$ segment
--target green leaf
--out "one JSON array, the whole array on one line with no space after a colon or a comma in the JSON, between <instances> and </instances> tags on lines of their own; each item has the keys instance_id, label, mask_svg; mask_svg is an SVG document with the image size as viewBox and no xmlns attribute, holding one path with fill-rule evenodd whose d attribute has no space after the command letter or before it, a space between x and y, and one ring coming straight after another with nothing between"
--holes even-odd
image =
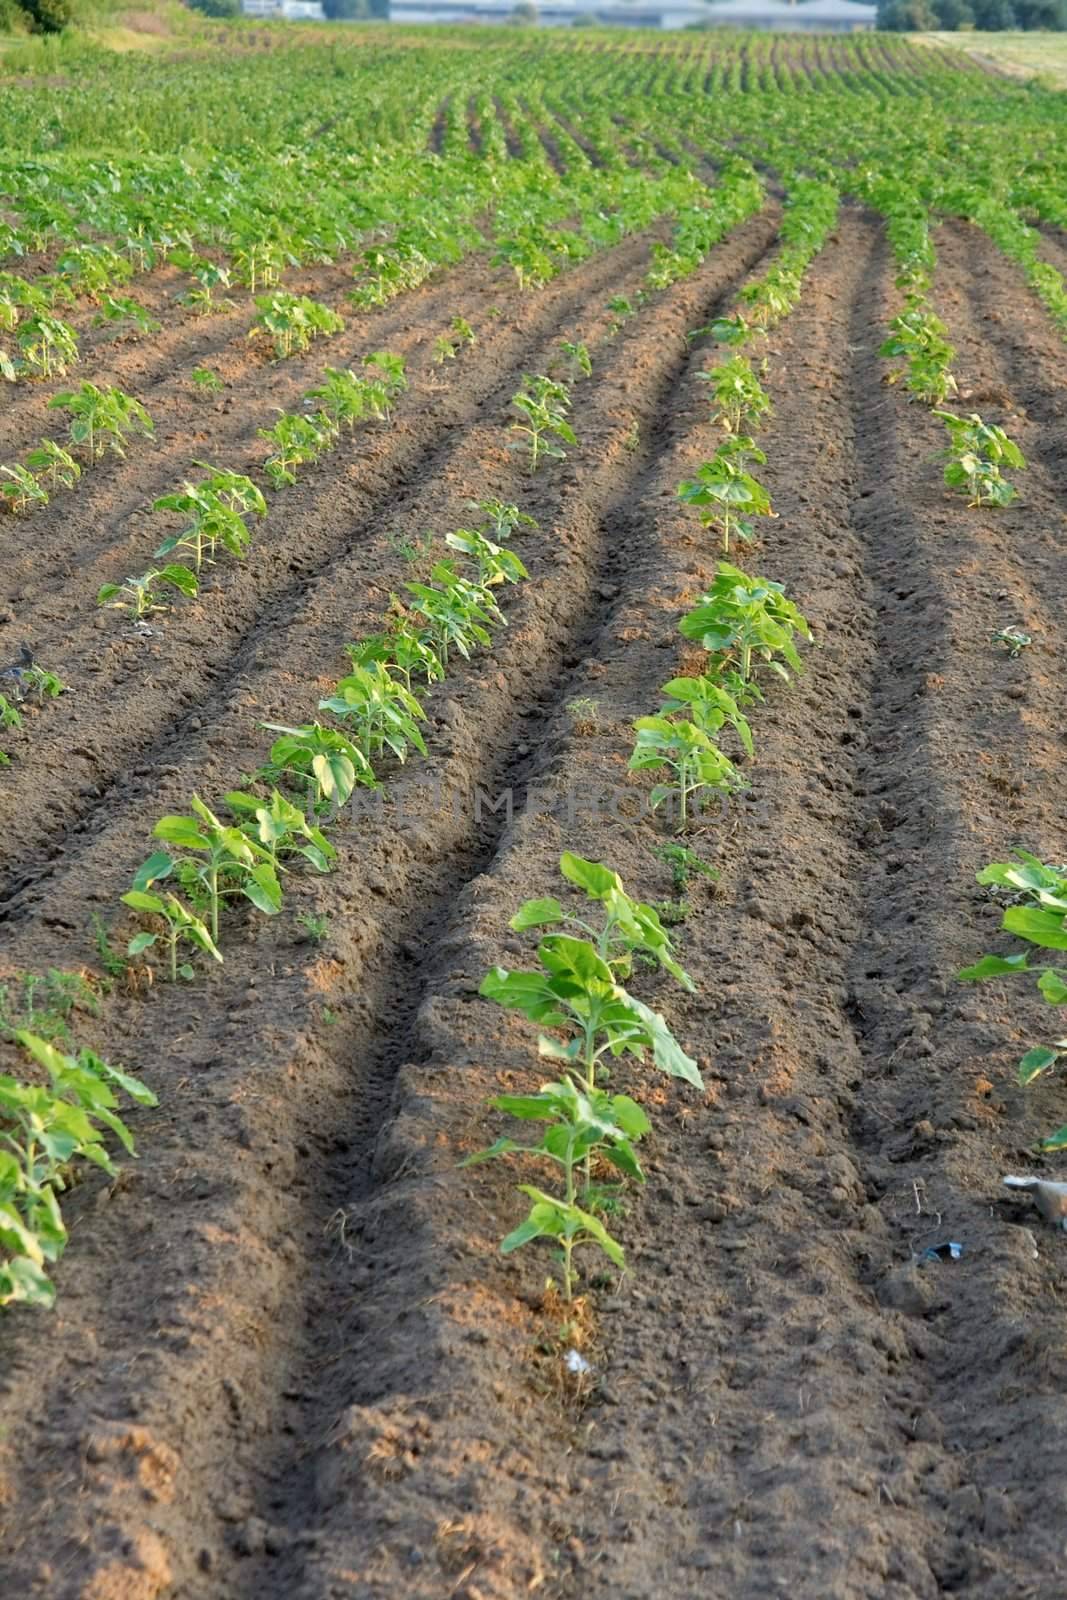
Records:
<instances>
[{"instance_id":1,"label":"green leaf","mask_svg":"<svg viewBox=\"0 0 1067 1600\"><path fill-rule=\"evenodd\" d=\"M1067 985L1062 974L1054 969L1046 969L1038 979L1038 987L1047 1002L1054 1005L1064 1004L1067 1000Z\"/></svg>"},{"instance_id":2,"label":"green leaf","mask_svg":"<svg viewBox=\"0 0 1067 1600\"><path fill-rule=\"evenodd\" d=\"M970 982L1030 970L1027 965L1028 959L1026 953L1009 957L987 956L971 966L960 971L957 975L960 981Z\"/></svg>"},{"instance_id":3,"label":"green leaf","mask_svg":"<svg viewBox=\"0 0 1067 1600\"><path fill-rule=\"evenodd\" d=\"M121 901L133 909L147 913L159 915L165 913L165 901L158 896L136 889L127 892L121 896ZM143 873L145 868L140 869ZM146 862L145 867L150 864Z\"/></svg>"},{"instance_id":4,"label":"green leaf","mask_svg":"<svg viewBox=\"0 0 1067 1600\"><path fill-rule=\"evenodd\" d=\"M1067 1146L1067 1126L1063 1126L1047 1138L1041 1141L1041 1149L1050 1151L1063 1149Z\"/></svg>"},{"instance_id":5,"label":"green leaf","mask_svg":"<svg viewBox=\"0 0 1067 1600\"><path fill-rule=\"evenodd\" d=\"M127 955L135 958L157 943L157 935L145 932L137 935L128 942L127 949Z\"/></svg>"},{"instance_id":6,"label":"green leaf","mask_svg":"<svg viewBox=\"0 0 1067 1600\"><path fill-rule=\"evenodd\" d=\"M567 880L584 889L591 898L602 899L613 891L622 892L622 883L618 874L599 863L590 862L570 852L564 852L560 858L560 870Z\"/></svg>"},{"instance_id":7,"label":"green leaf","mask_svg":"<svg viewBox=\"0 0 1067 1600\"><path fill-rule=\"evenodd\" d=\"M194 819L186 816L168 815L160 819L152 830L154 836L185 849L205 850L210 848L210 840L203 833Z\"/></svg>"},{"instance_id":8,"label":"green leaf","mask_svg":"<svg viewBox=\"0 0 1067 1600\"><path fill-rule=\"evenodd\" d=\"M514 931L523 931L530 928L550 925L560 922L564 916L563 909L558 901L551 897L526 901L508 924Z\"/></svg>"},{"instance_id":9,"label":"green leaf","mask_svg":"<svg viewBox=\"0 0 1067 1600\"><path fill-rule=\"evenodd\" d=\"M1006 930L1042 947L1067 950L1067 933L1064 916L1027 906L1008 908L1004 914L1002 926Z\"/></svg>"},{"instance_id":10,"label":"green leaf","mask_svg":"<svg viewBox=\"0 0 1067 1600\"><path fill-rule=\"evenodd\" d=\"M1018 1077L1020 1084L1025 1085L1030 1083L1056 1063L1060 1052L1046 1047L1034 1047L1021 1058L1018 1067Z\"/></svg>"}]
</instances>

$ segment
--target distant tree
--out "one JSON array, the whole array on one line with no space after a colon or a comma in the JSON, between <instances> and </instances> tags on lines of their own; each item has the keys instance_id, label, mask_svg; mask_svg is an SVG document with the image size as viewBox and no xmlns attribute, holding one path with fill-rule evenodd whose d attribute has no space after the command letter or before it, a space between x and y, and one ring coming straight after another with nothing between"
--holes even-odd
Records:
<instances>
[{"instance_id":1,"label":"distant tree","mask_svg":"<svg viewBox=\"0 0 1067 1600\"><path fill-rule=\"evenodd\" d=\"M516 24L526 26L536 25L538 21L538 11L534 0L518 0L511 13L511 20Z\"/></svg>"},{"instance_id":2,"label":"distant tree","mask_svg":"<svg viewBox=\"0 0 1067 1600\"><path fill-rule=\"evenodd\" d=\"M895 31L931 31L938 27L937 16L929 0L883 0L879 6L878 23L879 28Z\"/></svg>"},{"instance_id":3,"label":"distant tree","mask_svg":"<svg viewBox=\"0 0 1067 1600\"><path fill-rule=\"evenodd\" d=\"M932 0L937 19L938 28L945 31L956 31L962 28L970 28L974 26L974 12L966 0Z\"/></svg>"},{"instance_id":4,"label":"distant tree","mask_svg":"<svg viewBox=\"0 0 1067 1600\"><path fill-rule=\"evenodd\" d=\"M43 33L57 33L63 31L73 20L74 9L73 0L22 0L23 8L35 29Z\"/></svg>"},{"instance_id":5,"label":"distant tree","mask_svg":"<svg viewBox=\"0 0 1067 1600\"><path fill-rule=\"evenodd\" d=\"M1063 31L1067 25L1067 5L1064 0L1015 0L1014 7L1019 26L1026 30L1042 29Z\"/></svg>"},{"instance_id":6,"label":"distant tree","mask_svg":"<svg viewBox=\"0 0 1067 1600\"><path fill-rule=\"evenodd\" d=\"M186 0L187 4L193 9L209 17L221 19L235 17L240 15L240 0Z\"/></svg>"},{"instance_id":7,"label":"distant tree","mask_svg":"<svg viewBox=\"0 0 1067 1600\"><path fill-rule=\"evenodd\" d=\"M1016 15L1009 0L974 0L973 6L976 28L982 30L997 31L1014 29L1017 25Z\"/></svg>"},{"instance_id":8,"label":"distant tree","mask_svg":"<svg viewBox=\"0 0 1067 1600\"><path fill-rule=\"evenodd\" d=\"M370 13L367 0L323 0L323 6L326 17L330 20L356 20L366 18Z\"/></svg>"}]
</instances>

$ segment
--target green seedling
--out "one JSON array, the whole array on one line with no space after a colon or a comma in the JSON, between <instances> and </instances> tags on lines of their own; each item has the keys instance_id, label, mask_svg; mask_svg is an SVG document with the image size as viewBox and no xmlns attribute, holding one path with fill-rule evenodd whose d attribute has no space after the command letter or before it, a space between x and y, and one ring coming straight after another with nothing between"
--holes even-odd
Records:
<instances>
[{"instance_id":1,"label":"green seedling","mask_svg":"<svg viewBox=\"0 0 1067 1600\"><path fill-rule=\"evenodd\" d=\"M709 384L716 409L714 418L730 433L736 435L749 435L772 410L770 398L763 388L747 357L736 355L700 375Z\"/></svg>"},{"instance_id":2,"label":"green seedling","mask_svg":"<svg viewBox=\"0 0 1067 1600\"><path fill-rule=\"evenodd\" d=\"M729 554L731 536L747 542L754 538L753 525L749 519L754 516L775 517L767 491L747 470L748 459L763 464L767 458L748 435L734 434L718 448L713 459L700 467L694 479L683 481L678 488L679 499L697 508L703 525L714 529L721 535L723 554Z\"/></svg>"},{"instance_id":3,"label":"green seedling","mask_svg":"<svg viewBox=\"0 0 1067 1600\"><path fill-rule=\"evenodd\" d=\"M521 560L514 552L492 541L482 531L461 529L446 534L446 543L478 564L478 583L484 588L491 588L508 583L516 583L529 577L528 572Z\"/></svg>"},{"instance_id":4,"label":"green seedling","mask_svg":"<svg viewBox=\"0 0 1067 1600\"><path fill-rule=\"evenodd\" d=\"M434 537L433 531L425 531L421 534L409 539L401 535L393 534L387 535L387 542L392 550L410 565L415 565L426 558L432 548Z\"/></svg>"},{"instance_id":5,"label":"green seedling","mask_svg":"<svg viewBox=\"0 0 1067 1600\"><path fill-rule=\"evenodd\" d=\"M564 878L601 906L604 921L600 929L565 909L557 899L549 897L526 901L508 924L515 931L561 926L578 929L593 941L600 957L620 979L630 977L635 954L648 955L692 993L696 986L674 957L671 941L653 908L626 895L620 875L600 863L590 862L568 851L560 856L560 870Z\"/></svg>"},{"instance_id":6,"label":"green seedling","mask_svg":"<svg viewBox=\"0 0 1067 1600\"><path fill-rule=\"evenodd\" d=\"M895 383L904 377L905 386L913 397L932 406L941 406L950 395L956 392L957 384L949 368L955 352L945 335L947 331L941 321L919 301L913 301L889 323L890 336L880 347L879 353L882 357L904 358L906 367L889 374L887 382Z\"/></svg>"},{"instance_id":7,"label":"green seedling","mask_svg":"<svg viewBox=\"0 0 1067 1600\"><path fill-rule=\"evenodd\" d=\"M344 425L351 431L357 423L376 415L370 383L350 370L326 366L321 382L306 392L304 398L306 404L317 404L320 413L330 418L337 427Z\"/></svg>"},{"instance_id":8,"label":"green seedling","mask_svg":"<svg viewBox=\"0 0 1067 1600\"><path fill-rule=\"evenodd\" d=\"M403 763L412 747L425 756L426 746L418 723L426 719L424 709L409 688L392 677L386 665L379 661L365 667L357 667L337 684L334 694L319 701L319 708L342 718L352 734L353 740L371 770L385 750L389 750Z\"/></svg>"},{"instance_id":9,"label":"green seedling","mask_svg":"<svg viewBox=\"0 0 1067 1600\"><path fill-rule=\"evenodd\" d=\"M185 944L221 963L223 958L205 923L173 894L160 895L134 888L121 897L123 903L135 911L153 918L162 924L162 932L147 931L136 934L128 943L126 954L131 960L141 957L151 948L158 946L165 952L166 969L171 982L176 982L180 978L190 982L195 976L194 966L186 962L179 963L178 954L180 945Z\"/></svg>"},{"instance_id":10,"label":"green seedling","mask_svg":"<svg viewBox=\"0 0 1067 1600\"><path fill-rule=\"evenodd\" d=\"M315 462L337 442L338 430L337 423L323 411L310 415L282 413L277 423L270 429L260 428L257 434L275 447L264 463L264 470L275 489L296 484L296 466Z\"/></svg>"},{"instance_id":11,"label":"green seedling","mask_svg":"<svg viewBox=\"0 0 1067 1600\"><path fill-rule=\"evenodd\" d=\"M195 597L198 591L197 576L188 568L179 564L169 564L164 567L124 579L120 584L106 583L100 587L97 596L97 603L112 609L124 610L137 619L169 609L161 594L161 587L166 585L189 597Z\"/></svg>"},{"instance_id":12,"label":"green seedling","mask_svg":"<svg viewBox=\"0 0 1067 1600\"><path fill-rule=\"evenodd\" d=\"M771 670L788 681L787 666L799 674L803 667L793 641L796 634L810 641L813 637L811 628L795 604L785 597L783 586L760 577L753 577L725 562L719 562L715 582L699 603L679 624L681 633L715 655L720 666L735 666L742 683L751 678L754 660L765 661Z\"/></svg>"},{"instance_id":13,"label":"green seedling","mask_svg":"<svg viewBox=\"0 0 1067 1600\"><path fill-rule=\"evenodd\" d=\"M47 476L51 493L60 488L73 488L81 475L81 467L69 451L52 439L41 439L38 445L27 453L27 466L36 474Z\"/></svg>"},{"instance_id":14,"label":"green seedling","mask_svg":"<svg viewBox=\"0 0 1067 1600\"><path fill-rule=\"evenodd\" d=\"M677 926L683 924L691 913L691 906L688 900L683 899L654 902L653 907L664 927Z\"/></svg>"},{"instance_id":15,"label":"green seedling","mask_svg":"<svg viewBox=\"0 0 1067 1600\"><path fill-rule=\"evenodd\" d=\"M385 351L378 351L364 358L363 364L371 373L367 390L371 414L387 422L392 420L393 409L396 399L409 387L405 371L405 361L402 356Z\"/></svg>"},{"instance_id":16,"label":"green seedling","mask_svg":"<svg viewBox=\"0 0 1067 1600\"><path fill-rule=\"evenodd\" d=\"M673 890L680 895L687 889L692 878L702 876L711 880L718 880L719 870L705 862L696 851L678 841L668 841L654 850L654 856L671 869Z\"/></svg>"},{"instance_id":17,"label":"green seedling","mask_svg":"<svg viewBox=\"0 0 1067 1600\"><path fill-rule=\"evenodd\" d=\"M457 346L449 336L442 334L435 339L433 348L434 352L433 357L434 363L440 365L447 361L455 360L457 352Z\"/></svg>"},{"instance_id":18,"label":"green seedling","mask_svg":"<svg viewBox=\"0 0 1067 1600\"><path fill-rule=\"evenodd\" d=\"M78 342L74 329L64 322L44 312L35 312L18 326L15 339L20 353L22 369L31 375L47 379L56 376L63 376L79 358Z\"/></svg>"},{"instance_id":19,"label":"green seedling","mask_svg":"<svg viewBox=\"0 0 1067 1600\"><path fill-rule=\"evenodd\" d=\"M564 1300L570 1305L578 1278L573 1256L579 1248L593 1246L621 1271L625 1270L624 1249L588 1207L597 1202L586 1181L583 1206L579 1204L579 1173L588 1171L594 1158L603 1160L630 1181L645 1181L633 1146L651 1126L642 1108L627 1095L609 1095L598 1088L582 1089L567 1077L542 1085L537 1094L496 1096L489 1103L491 1107L523 1121L542 1121L547 1125L537 1144L523 1144L506 1136L462 1163L465 1167L516 1154L532 1156L560 1167L563 1191L556 1196L527 1183L518 1187L531 1203L526 1219L502 1240L500 1250L505 1255L542 1238L558 1245Z\"/></svg>"},{"instance_id":20,"label":"green seedling","mask_svg":"<svg viewBox=\"0 0 1067 1600\"><path fill-rule=\"evenodd\" d=\"M411 610L423 618L423 634L437 654L442 666L447 666L450 653L453 649L467 660L477 644L487 648L491 642L489 627L492 623L501 623L505 620L486 589L459 576L448 562L440 562L431 570L431 584L408 582L404 586L412 597Z\"/></svg>"},{"instance_id":21,"label":"green seedling","mask_svg":"<svg viewBox=\"0 0 1067 1600\"><path fill-rule=\"evenodd\" d=\"M85 1012L95 1016L100 1012L100 1002L97 992L83 974L51 969L44 975L28 973L0 985L0 1034L12 1040L20 1030L28 1030L51 1043L67 1041L70 1037L70 1019L75 1012Z\"/></svg>"},{"instance_id":22,"label":"green seedling","mask_svg":"<svg viewBox=\"0 0 1067 1600\"><path fill-rule=\"evenodd\" d=\"M88 1048L68 1055L32 1031L19 1029L15 1040L49 1082L26 1083L5 1074L0 1082L0 1305L19 1303L47 1308L54 1304L55 1290L45 1269L59 1259L68 1240L57 1197L70 1185L72 1169L84 1160L113 1176L115 1169L103 1140L110 1131L130 1155L135 1150L131 1133L117 1113L119 1090L141 1105L155 1106L157 1097L135 1077L109 1064Z\"/></svg>"},{"instance_id":23,"label":"green seedling","mask_svg":"<svg viewBox=\"0 0 1067 1600\"><path fill-rule=\"evenodd\" d=\"M665 767L672 775L672 782L655 784L649 796L653 811L677 795L679 808L677 825L683 829L687 825L693 795L707 787L728 795L746 788L745 781L728 757L720 751L709 734L688 720L661 716L647 716L636 719L634 726L637 738L629 763L631 771L658 771Z\"/></svg>"},{"instance_id":24,"label":"green seedling","mask_svg":"<svg viewBox=\"0 0 1067 1600\"><path fill-rule=\"evenodd\" d=\"M566 385L543 375L531 376L525 375L521 389L512 397L511 403L523 420L511 423L512 429L519 436L510 447L523 450L529 454L530 472L534 473L540 458L563 459L566 453L557 440L573 446L579 442L566 418L570 407L570 393Z\"/></svg>"},{"instance_id":25,"label":"green seedling","mask_svg":"<svg viewBox=\"0 0 1067 1600\"><path fill-rule=\"evenodd\" d=\"M460 315L456 314L452 319L450 326L453 336L461 343L471 346L477 343L477 337L470 323Z\"/></svg>"},{"instance_id":26,"label":"green seedling","mask_svg":"<svg viewBox=\"0 0 1067 1600\"><path fill-rule=\"evenodd\" d=\"M480 511L483 518L482 531L499 543L506 543L523 528L536 529L538 525L535 519L522 511L515 505L492 499L469 503L469 509Z\"/></svg>"},{"instance_id":27,"label":"green seedling","mask_svg":"<svg viewBox=\"0 0 1067 1600\"><path fill-rule=\"evenodd\" d=\"M660 716L666 716L679 711L685 712L695 725L714 738L728 725L734 728L747 755L753 755L753 741L750 727L733 696L716 680L706 677L694 678L678 676L663 686L661 692L666 698L660 708Z\"/></svg>"},{"instance_id":28,"label":"green seedling","mask_svg":"<svg viewBox=\"0 0 1067 1600\"><path fill-rule=\"evenodd\" d=\"M428 683L441 681L446 673L435 649L410 622L408 615L398 606L389 614L387 630L344 648L354 667L364 667L379 663L400 673L409 692L417 675Z\"/></svg>"},{"instance_id":29,"label":"green seedling","mask_svg":"<svg viewBox=\"0 0 1067 1600\"><path fill-rule=\"evenodd\" d=\"M590 377L592 372L591 358L586 344L582 342L561 341L560 348L561 363L563 367L565 381L569 384L573 384L583 377Z\"/></svg>"},{"instance_id":30,"label":"green seedling","mask_svg":"<svg viewBox=\"0 0 1067 1600\"><path fill-rule=\"evenodd\" d=\"M1033 643L1032 637L1016 626L1010 625L994 631L991 636L992 642L1002 644L1012 659L1017 658L1023 650Z\"/></svg>"},{"instance_id":31,"label":"green seedling","mask_svg":"<svg viewBox=\"0 0 1067 1600\"><path fill-rule=\"evenodd\" d=\"M202 391L210 393L220 392L225 386L224 381L221 376L211 369L206 367L195 367L191 373L191 380L196 387Z\"/></svg>"},{"instance_id":32,"label":"green seedling","mask_svg":"<svg viewBox=\"0 0 1067 1600\"><path fill-rule=\"evenodd\" d=\"M270 851L237 827L226 825L194 793L190 803L194 815L167 815L156 824L152 835L179 851L157 851L139 868L132 885L133 891L151 893L154 885L174 875L192 899L196 908L206 907L211 939L218 946L221 904L228 898L243 898L266 915L275 915L281 910L282 894Z\"/></svg>"},{"instance_id":33,"label":"green seedling","mask_svg":"<svg viewBox=\"0 0 1067 1600\"><path fill-rule=\"evenodd\" d=\"M285 777L296 780L307 794L311 810L316 811L322 805L328 807L331 820L351 796L358 784L375 786L376 781L368 759L346 734L315 723L298 727L264 723L266 729L279 735L271 746L269 762L260 775L272 782Z\"/></svg>"},{"instance_id":34,"label":"green seedling","mask_svg":"<svg viewBox=\"0 0 1067 1600\"><path fill-rule=\"evenodd\" d=\"M265 289L277 284L286 265L296 265L295 257L284 251L278 241L267 239L245 240L236 247L233 254L233 270L238 282L247 288L255 296L257 289Z\"/></svg>"},{"instance_id":35,"label":"green seedling","mask_svg":"<svg viewBox=\"0 0 1067 1600\"><path fill-rule=\"evenodd\" d=\"M268 802L241 790L228 792L225 797L226 805L238 820L238 825L253 841L263 848L276 873L287 870L288 858L295 856L307 862L318 873L328 873L338 854L320 829L308 821L303 811L274 788Z\"/></svg>"},{"instance_id":36,"label":"green seedling","mask_svg":"<svg viewBox=\"0 0 1067 1600\"><path fill-rule=\"evenodd\" d=\"M577 697L567 703L565 709L571 718L575 734L588 737L598 732L600 710L598 702L590 697Z\"/></svg>"},{"instance_id":37,"label":"green seedling","mask_svg":"<svg viewBox=\"0 0 1067 1600\"><path fill-rule=\"evenodd\" d=\"M260 490L247 476L197 462L211 475L197 485L186 482L181 490L158 498L153 504L153 509L178 512L189 518L187 526L164 541L155 554L158 560L181 548L193 553L195 572L200 573L205 558L212 561L218 544L240 559L246 554L252 535L245 519L250 515L264 516L266 512L266 502Z\"/></svg>"},{"instance_id":38,"label":"green seedling","mask_svg":"<svg viewBox=\"0 0 1067 1600\"><path fill-rule=\"evenodd\" d=\"M114 296L105 293L99 299L99 309L93 318L93 327L102 327L110 324L123 325L117 327L111 338L116 339L122 337L131 329L143 334L158 332L163 324L136 300L127 296Z\"/></svg>"},{"instance_id":39,"label":"green seedling","mask_svg":"<svg viewBox=\"0 0 1067 1600\"><path fill-rule=\"evenodd\" d=\"M27 467L17 463L0 467L0 473L7 481L0 484L0 494L15 514L26 514L31 510L48 504L50 499L49 492L39 480Z\"/></svg>"},{"instance_id":40,"label":"green seedling","mask_svg":"<svg viewBox=\"0 0 1067 1600\"><path fill-rule=\"evenodd\" d=\"M306 350L314 338L336 334L344 328L344 319L331 309L305 296L299 296L280 289L271 293L255 296L257 315L248 338L267 337L272 341L276 359L287 359L295 353Z\"/></svg>"},{"instance_id":41,"label":"green seedling","mask_svg":"<svg viewBox=\"0 0 1067 1600\"><path fill-rule=\"evenodd\" d=\"M124 440L135 432L154 438L154 426L146 408L134 399L115 387L101 389L89 382L83 382L77 390L60 392L49 401L49 409L61 409L70 413L69 434L72 445L86 447L90 462L94 462L110 450L121 457L125 457Z\"/></svg>"},{"instance_id":42,"label":"green seedling","mask_svg":"<svg viewBox=\"0 0 1067 1600\"><path fill-rule=\"evenodd\" d=\"M229 289L232 283L232 276L229 268L206 259L185 253L175 256L176 263L188 271L195 280L195 285L180 298L198 316L205 316L233 304L225 298L217 302L215 296L217 291Z\"/></svg>"},{"instance_id":43,"label":"green seedling","mask_svg":"<svg viewBox=\"0 0 1067 1600\"><path fill-rule=\"evenodd\" d=\"M331 931L328 917L322 914L306 912L298 915L297 920L298 925L302 930L306 941L314 945L325 943L330 937Z\"/></svg>"},{"instance_id":44,"label":"green seedling","mask_svg":"<svg viewBox=\"0 0 1067 1600\"><path fill-rule=\"evenodd\" d=\"M933 413L945 423L950 442L945 455L944 481L949 487L964 490L970 497L968 503L971 507L1009 505L1016 497L1017 491L1001 473L1002 464L1017 469L1026 468L1026 461L1021 451L998 425L984 423L978 413L962 418L941 409Z\"/></svg>"},{"instance_id":45,"label":"green seedling","mask_svg":"<svg viewBox=\"0 0 1067 1600\"><path fill-rule=\"evenodd\" d=\"M1039 948L1060 953L1067 951L1067 870L1043 864L1039 858L1020 850L1017 860L991 864L977 874L979 884L1014 891L1015 903L1004 909L1001 929ZM1037 973L1037 987L1045 1001L1054 1006L1067 1005L1067 966L1043 962L1034 967L1027 952L1008 956L988 955L958 974L961 981L974 982L1023 973ZM1019 1082L1027 1085L1050 1070L1067 1051L1067 1038L1060 1038L1026 1051L1018 1065ZM1043 1149L1056 1150L1067 1147L1067 1126L1063 1126L1042 1142Z\"/></svg>"}]
</instances>

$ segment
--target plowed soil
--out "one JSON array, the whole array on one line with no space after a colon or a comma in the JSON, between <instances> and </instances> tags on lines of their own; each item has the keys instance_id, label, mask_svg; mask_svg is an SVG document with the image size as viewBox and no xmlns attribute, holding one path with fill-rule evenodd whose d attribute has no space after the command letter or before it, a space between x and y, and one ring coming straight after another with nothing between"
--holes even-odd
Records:
<instances>
[{"instance_id":1,"label":"plowed soil","mask_svg":"<svg viewBox=\"0 0 1067 1600\"><path fill-rule=\"evenodd\" d=\"M633 1271L597 1291L588 1381L568 1384L552 1351L543 1257L496 1253L520 1212L513 1171L456 1164L500 1132L486 1096L539 1079L528 1030L476 996L487 966L524 963L507 921L523 898L556 892L561 848L608 861L643 899L672 895L644 783L626 779L631 725L688 659L676 620L714 572L715 553L674 490L715 446L702 379L709 346L684 336L723 311L773 248L777 216L756 218L613 334L606 300L640 288L653 233L618 246L525 298L474 261L291 362L270 365L229 311L107 357L156 417L158 436L25 523L4 523L2 659L24 639L76 689L13 734L0 804L0 912L8 968L92 965L89 912L110 918L160 814L229 788L264 758L263 723L306 720L408 574L399 545L464 524L472 498L515 499L539 521L520 546L532 579L507 599L508 629L430 695L430 760L389 774L388 798L340 826L338 871L288 885L286 915L237 925L218 973L120 998L87 1033L156 1089L161 1107L132 1116L141 1159L74 1192L55 1314L0 1321L0 1510L4 1595L62 1600L644 1600L1060 1597L1067 1582L1067 1366L1058 1239L999 1186L1062 1115L1056 1083L1018 1090L1013 1066L1040 1010L1020 991L962 989L954 973L993 944L999 917L973 873L1018 845L1064 857L1063 653L1067 359L1016 271L962 224L943 229L934 299L959 349L962 406L1008 426L1031 460L1013 508L973 512L942 488L939 423L886 383L878 349L897 294L881 225L847 207L794 312L770 335L765 477L778 512L746 562L785 584L817 629L803 676L756 707L751 789L690 841L720 869L676 932L699 992L639 980L704 1070L707 1095L621 1069L616 1081L655 1108L646 1188L618 1224ZM99 583L138 569L166 522L146 509L199 456L245 470L265 454L256 434L322 370L381 347L405 353L413 383L391 428L361 432L274 501L248 563L220 565L200 596L143 634L92 604ZM589 343L594 373L575 393L578 450L531 478L508 446L508 402L523 372L543 370L561 336ZM37 436L39 400L22 397L0 423L6 450ZM441 369L433 341L459 311L479 342ZM202 362L222 372L223 396L198 400L183 373ZM1016 660L990 642L1010 622L1035 638ZM297 910L329 917L323 945L301 943ZM964 1246L959 1260L919 1258L949 1239Z\"/></svg>"}]
</instances>

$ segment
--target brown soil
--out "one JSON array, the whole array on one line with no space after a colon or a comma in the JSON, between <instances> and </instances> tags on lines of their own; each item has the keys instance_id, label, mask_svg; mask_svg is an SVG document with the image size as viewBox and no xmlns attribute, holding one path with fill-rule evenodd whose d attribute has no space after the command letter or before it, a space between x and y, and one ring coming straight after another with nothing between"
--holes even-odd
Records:
<instances>
[{"instance_id":1,"label":"brown soil","mask_svg":"<svg viewBox=\"0 0 1067 1600\"><path fill-rule=\"evenodd\" d=\"M722 871L717 892L696 886L679 937L699 994L640 975L705 1073L705 1097L622 1068L617 1080L655 1109L646 1188L618 1224L634 1272L598 1291L585 1392L564 1380L542 1296L546 1260L495 1252L520 1213L514 1171L455 1163L501 1131L485 1097L538 1079L529 1030L476 998L486 966L524 962L507 920L523 897L556 892L562 847L608 861L647 899L672 895L652 848L665 836L625 773L629 724L686 659L675 624L715 562L674 487L711 449L701 346L683 335L725 309L773 242L773 216L744 227L610 339L604 301L638 287L649 240L633 240L522 301L499 280L458 275L345 332L346 359L387 342L409 354L414 385L392 430L363 434L277 499L248 565L227 567L148 639L92 611L91 589L156 537L135 512L200 444L161 372L174 438L92 475L92 504L26 522L34 548L0 557L40 655L77 687L27 727L0 801L0 908L12 967L90 963L87 912L111 913L160 813L229 787L263 756L261 722L305 718L406 574L395 540L462 524L471 497L515 498L540 521L521 546L532 580L508 599L509 629L431 696L430 761L390 775L390 802L339 829L341 867L326 880L292 879L285 916L233 928L224 969L192 985L114 999L88 1035L149 1078L162 1104L133 1118L141 1154L116 1183L86 1181L66 1204L73 1226L54 1317L10 1316L0 1326L0 1494L5 1592L54 1600L461 1600L811 1597L1057 1596L1067 1575L1059 1522L1067 1449L1059 1246L998 1184L1062 1118L1057 1084L1019 1091L1012 1066L1040 1014L1023 991L960 990L953 973L995 942L998 916L972 874L1019 843L1063 860L1062 711L1064 356L1016 273L975 230L944 229L936 301L958 347L962 398L1018 435L1031 462L1017 507L972 513L941 488L938 423L885 384L877 350L895 293L881 229L853 210L812 270L800 308L768 339L775 414L760 437L777 511L750 562L785 585L818 627L804 677L757 708L750 792L690 841ZM589 341L595 373L575 394L580 449L530 480L506 445L506 405L523 370L542 370L560 336ZM241 404L210 423L234 463L312 370L250 363L233 368ZM471 318L480 342L443 371L430 362L433 338L455 308ZM1036 639L1015 661L989 642L1010 621ZM296 909L329 917L323 946L300 943ZM961 1260L915 1264L926 1245L961 1241ZM27 629L11 620L0 635L4 656Z\"/></svg>"}]
</instances>

